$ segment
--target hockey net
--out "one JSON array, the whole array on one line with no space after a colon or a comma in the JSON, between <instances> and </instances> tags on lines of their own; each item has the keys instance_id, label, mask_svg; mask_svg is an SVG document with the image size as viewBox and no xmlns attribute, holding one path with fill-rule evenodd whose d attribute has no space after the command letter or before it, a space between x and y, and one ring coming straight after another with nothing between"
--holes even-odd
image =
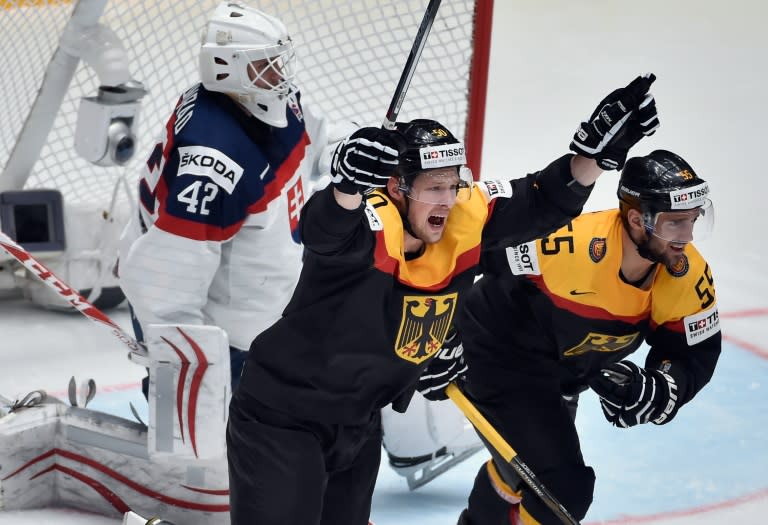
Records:
<instances>
[{"instance_id":1,"label":"hockey net","mask_svg":"<svg viewBox=\"0 0 768 525\"><path fill-rule=\"evenodd\" d=\"M63 94L55 120L30 171L24 188L56 188L62 192L66 203L86 202L108 205L118 177L125 177L132 189L147 154L163 128L181 92L197 81L197 53L200 31L218 0L80 0L81 8L103 11L97 20L116 32L128 54L130 73L150 91L142 100L137 131L137 154L123 167L97 167L79 157L72 146L80 97L96 95L99 79L87 65L80 62L70 83L50 86ZM262 0L253 5L282 19L291 32L298 55L298 82L305 102L311 103L334 121L348 120L363 125L381 124L427 4L426 0ZM472 68L480 69L487 58L492 1L450 0L442 3L398 119L431 118L441 121L465 141L477 167L481 146L484 78L472 78ZM20 175L7 173L8 162L43 81L63 31L78 0L0 0L0 98L4 109L0 137L0 189L16 189L2 186L2 178ZM474 120L475 129L467 133L467 124Z\"/></svg>"},{"instance_id":2,"label":"hockey net","mask_svg":"<svg viewBox=\"0 0 768 525\"><path fill-rule=\"evenodd\" d=\"M95 289L94 300L103 288L118 286L112 274L120 231L135 204L137 182L149 152L159 138L180 94L198 80L198 52L202 26L220 0L0 0L0 99L3 109L3 124L0 128L0 193L10 190L56 189L62 192L67 250L52 268L76 289ZM381 125L425 11L428 0L252 0L252 5L283 20L292 36L298 57L297 80L304 101L334 122L352 122L359 125ZM439 121L465 140L470 167L479 174L493 0L443 0L397 119L431 118ZM125 166L95 166L79 156L74 146L80 99L97 95L100 80L95 69L68 49L73 34L82 34L83 22L106 25L117 37L127 53L129 75L147 88L135 125L136 154ZM25 287L25 294L45 305L56 300L43 295L38 301ZM15 284L0 279L0 291ZM0 252L0 271L4 262Z\"/></svg>"}]
</instances>

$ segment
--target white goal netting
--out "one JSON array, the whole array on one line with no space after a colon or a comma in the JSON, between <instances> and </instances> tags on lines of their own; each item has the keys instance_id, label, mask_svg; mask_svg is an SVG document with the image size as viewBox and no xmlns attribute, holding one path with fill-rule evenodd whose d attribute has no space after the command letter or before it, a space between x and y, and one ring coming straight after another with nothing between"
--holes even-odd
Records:
<instances>
[{"instance_id":1,"label":"white goal netting","mask_svg":"<svg viewBox=\"0 0 768 525\"><path fill-rule=\"evenodd\" d=\"M57 188L63 193L66 202L109 203L116 181L123 175L132 189L151 146L158 137L180 93L197 81L197 54L201 27L218 2L214 0L80 0L80 7L76 0L0 0L0 103L3 109L3 124L0 128L0 178L25 177L25 188ZM298 81L305 103L311 103L331 118L375 126L382 122L426 7L427 0L251 0L251 4L282 19L293 36L298 56ZM64 94L60 106L48 111L55 112L55 120L26 178L26 174L9 173L8 162L38 94L63 31L75 7L81 8L104 9L98 21L115 31L129 55L131 76L143 83L150 93L143 98L137 131L137 155L124 167L103 167L92 165L78 156L73 145L79 98L96 95L99 79L87 65L80 62L69 85L53 85ZM488 50L473 50L473 22L476 10L489 3L466 0L443 0L398 119L435 118L467 141L468 150L480 148L479 140L464 136L469 108L470 73L473 57Z\"/></svg>"}]
</instances>

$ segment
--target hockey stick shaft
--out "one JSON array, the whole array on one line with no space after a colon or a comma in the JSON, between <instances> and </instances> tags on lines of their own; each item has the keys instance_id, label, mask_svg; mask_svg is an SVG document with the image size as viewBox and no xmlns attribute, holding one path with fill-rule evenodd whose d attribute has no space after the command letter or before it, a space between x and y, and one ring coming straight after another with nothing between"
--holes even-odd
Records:
<instances>
[{"instance_id":1,"label":"hockey stick shaft","mask_svg":"<svg viewBox=\"0 0 768 525\"><path fill-rule=\"evenodd\" d=\"M116 337L131 350L130 358L140 363L146 358L146 351L144 347L99 309L82 297L77 291L60 279L49 269L25 249L0 230L0 246L31 273L47 286L54 291L70 305L96 324L109 328L112 334Z\"/></svg>"},{"instance_id":2,"label":"hockey stick shaft","mask_svg":"<svg viewBox=\"0 0 768 525\"><path fill-rule=\"evenodd\" d=\"M455 384L450 384L446 389L446 394L451 399L485 439L511 467L517 474L542 500L552 512L556 514L565 525L579 525L578 521L568 512L536 477L532 470L521 460L516 452Z\"/></svg>"},{"instance_id":3,"label":"hockey stick shaft","mask_svg":"<svg viewBox=\"0 0 768 525\"><path fill-rule=\"evenodd\" d=\"M430 0L415 38L410 52L383 122L382 127L389 130L395 129L395 123L420 57L433 23L436 17L441 0Z\"/></svg>"}]
</instances>

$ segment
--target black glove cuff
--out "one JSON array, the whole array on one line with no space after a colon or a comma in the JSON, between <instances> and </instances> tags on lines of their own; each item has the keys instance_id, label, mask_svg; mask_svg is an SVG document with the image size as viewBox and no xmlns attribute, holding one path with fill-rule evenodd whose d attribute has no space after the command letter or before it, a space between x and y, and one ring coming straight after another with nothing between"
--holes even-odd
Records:
<instances>
[{"instance_id":1,"label":"black glove cuff","mask_svg":"<svg viewBox=\"0 0 768 525\"><path fill-rule=\"evenodd\" d=\"M591 153L586 151L582 149L577 145L575 141L571 141L569 145L569 149L575 153L586 158L595 159L599 153ZM586 122L583 122L580 124L580 128L590 125Z\"/></svg>"},{"instance_id":2,"label":"black glove cuff","mask_svg":"<svg viewBox=\"0 0 768 525\"><path fill-rule=\"evenodd\" d=\"M342 178L341 182L333 183L334 188L341 192L346 194L353 195L360 193L358 186L353 182L346 178Z\"/></svg>"},{"instance_id":3,"label":"black glove cuff","mask_svg":"<svg viewBox=\"0 0 768 525\"><path fill-rule=\"evenodd\" d=\"M571 170L571 160L575 155L566 154L549 165L538 173L537 178L540 188L547 196L551 200L556 203L557 207L574 218L580 212L595 185L583 186L573 178Z\"/></svg>"}]
</instances>

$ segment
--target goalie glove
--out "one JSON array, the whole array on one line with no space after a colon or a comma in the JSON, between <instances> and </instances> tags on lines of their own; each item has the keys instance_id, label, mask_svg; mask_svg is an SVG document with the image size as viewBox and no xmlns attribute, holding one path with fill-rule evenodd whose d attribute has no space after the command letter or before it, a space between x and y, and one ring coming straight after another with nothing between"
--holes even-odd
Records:
<instances>
[{"instance_id":1,"label":"goalie glove","mask_svg":"<svg viewBox=\"0 0 768 525\"><path fill-rule=\"evenodd\" d=\"M624 360L610 365L602 370L598 376L590 381L590 386L600 398L601 407L607 420L617 427L625 428L649 422L656 424L665 424L676 415L678 407L678 390L676 382L672 376L658 370L641 368L630 361Z\"/></svg>"},{"instance_id":2,"label":"goalie glove","mask_svg":"<svg viewBox=\"0 0 768 525\"><path fill-rule=\"evenodd\" d=\"M587 122L582 122L573 137L569 148L582 156L594 159L603 170L619 170L623 168L629 149L645 136L651 136L659 126L659 122L654 97L648 91L656 78L654 74L649 73L638 77L625 87L614 91L601 101Z\"/></svg>"},{"instance_id":3,"label":"goalie glove","mask_svg":"<svg viewBox=\"0 0 768 525\"><path fill-rule=\"evenodd\" d=\"M463 379L467 369L463 356L463 346L455 330L451 329L442 347L431 360L418 380L417 389L425 398L432 401L443 400L449 398L445 392L446 387L452 382Z\"/></svg>"},{"instance_id":4,"label":"goalie glove","mask_svg":"<svg viewBox=\"0 0 768 525\"><path fill-rule=\"evenodd\" d=\"M399 162L399 144L396 133L385 129L370 127L366 127L358 130L339 143L335 149L331 162L331 172L332 182L339 191L349 194L366 193L377 188L385 187L390 177L394 174Z\"/></svg>"}]
</instances>

